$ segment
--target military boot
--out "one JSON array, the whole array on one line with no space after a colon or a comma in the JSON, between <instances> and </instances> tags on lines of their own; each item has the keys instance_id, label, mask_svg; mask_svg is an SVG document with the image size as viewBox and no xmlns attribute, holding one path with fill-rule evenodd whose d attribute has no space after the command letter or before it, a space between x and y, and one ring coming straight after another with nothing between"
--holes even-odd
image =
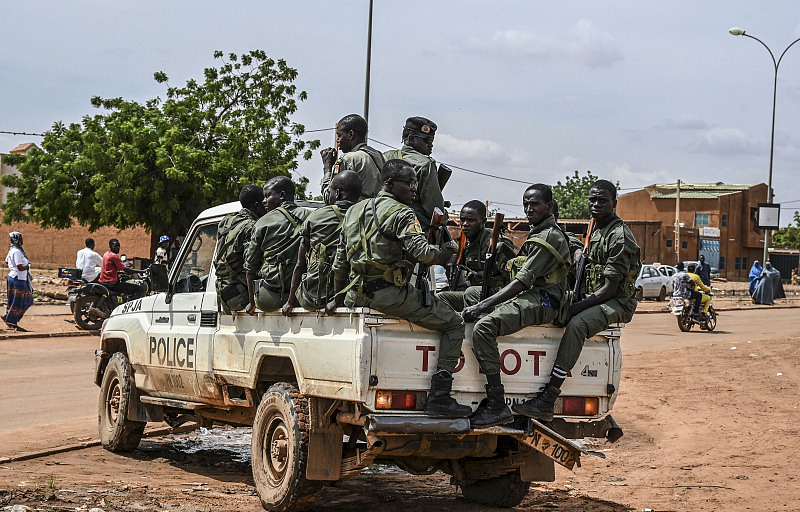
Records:
<instances>
[{"instance_id":1,"label":"military boot","mask_svg":"<svg viewBox=\"0 0 800 512\"><path fill-rule=\"evenodd\" d=\"M561 389L549 384L541 391L535 397L520 404L516 404L512 406L513 411L519 414L544 421L553 421L555 399L560 395Z\"/></svg>"},{"instance_id":2,"label":"military boot","mask_svg":"<svg viewBox=\"0 0 800 512\"><path fill-rule=\"evenodd\" d=\"M460 404L449 395L452 389L453 378L451 374L445 370L440 370L432 376L430 389L425 406L425 413L433 416L453 418L467 418L471 414L472 410L469 406L465 406Z\"/></svg>"},{"instance_id":3,"label":"military boot","mask_svg":"<svg viewBox=\"0 0 800 512\"><path fill-rule=\"evenodd\" d=\"M508 424L513 422L513 416L511 411L505 403L504 390L504 385L491 387L486 385L487 398L482 402L475 414L470 417L470 423L472 428L485 428L498 425Z\"/></svg>"}]
</instances>

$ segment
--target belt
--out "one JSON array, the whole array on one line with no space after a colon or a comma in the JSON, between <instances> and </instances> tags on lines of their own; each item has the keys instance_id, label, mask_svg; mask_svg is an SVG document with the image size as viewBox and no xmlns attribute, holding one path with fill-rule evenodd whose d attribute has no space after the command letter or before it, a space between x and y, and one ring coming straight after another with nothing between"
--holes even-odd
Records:
<instances>
[{"instance_id":1,"label":"belt","mask_svg":"<svg viewBox=\"0 0 800 512\"><path fill-rule=\"evenodd\" d=\"M396 285L382 278L378 278L370 281L366 282L362 285L364 294L371 296L378 291Z\"/></svg>"}]
</instances>

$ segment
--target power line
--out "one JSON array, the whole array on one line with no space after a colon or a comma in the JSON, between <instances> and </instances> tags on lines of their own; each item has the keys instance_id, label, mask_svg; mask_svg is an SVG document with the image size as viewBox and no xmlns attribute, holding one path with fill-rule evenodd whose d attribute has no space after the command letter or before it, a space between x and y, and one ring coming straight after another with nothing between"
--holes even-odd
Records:
<instances>
[{"instance_id":1,"label":"power line","mask_svg":"<svg viewBox=\"0 0 800 512\"><path fill-rule=\"evenodd\" d=\"M4 134L17 135L23 135L38 136L43 137L46 135L42 133L36 133L20 132L4 131L0 131L0 133Z\"/></svg>"}]
</instances>

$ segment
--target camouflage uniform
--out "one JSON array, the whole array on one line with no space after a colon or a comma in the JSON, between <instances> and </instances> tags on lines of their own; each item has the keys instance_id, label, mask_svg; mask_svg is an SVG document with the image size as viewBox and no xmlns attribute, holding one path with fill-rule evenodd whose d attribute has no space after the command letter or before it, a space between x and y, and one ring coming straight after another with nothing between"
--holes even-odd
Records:
<instances>
[{"instance_id":1,"label":"camouflage uniform","mask_svg":"<svg viewBox=\"0 0 800 512\"><path fill-rule=\"evenodd\" d=\"M375 197L382 188L382 180L380 174L384 164L383 154L365 143L360 143L353 147L351 151L340 155L330 172L324 174L321 183L322 194L325 202L328 202L330 193L329 186L334 176L345 170L352 170L358 174L362 182L362 191L360 199Z\"/></svg>"},{"instance_id":2,"label":"camouflage uniform","mask_svg":"<svg viewBox=\"0 0 800 512\"><path fill-rule=\"evenodd\" d=\"M333 281L332 264L340 238L342 224L346 211L354 204L349 201L338 201L335 205L331 205L320 208L311 213L303 224L300 232L301 244L306 247L307 269L297 290L296 295L299 304L306 310L314 310L323 308L333 295Z\"/></svg>"},{"instance_id":3,"label":"camouflage uniform","mask_svg":"<svg viewBox=\"0 0 800 512\"><path fill-rule=\"evenodd\" d=\"M606 278L617 280L619 284L615 296L605 302L588 308L575 315L566 326L559 348L555 363L559 368L570 370L576 362L586 339L604 330L611 324L630 321L638 304L633 297L635 290L635 281L641 267L640 250L629 228L615 214L609 224L602 228L596 228L590 236L586 277L583 286L587 295L592 294L603 286Z\"/></svg>"},{"instance_id":4,"label":"camouflage uniform","mask_svg":"<svg viewBox=\"0 0 800 512\"><path fill-rule=\"evenodd\" d=\"M219 305L225 313L244 310L249 301L244 266L244 255L246 247L250 240L254 226L258 219L257 215L247 208L242 208L239 212L225 216L219 223L217 249L215 259L217 296Z\"/></svg>"},{"instance_id":5,"label":"camouflage uniform","mask_svg":"<svg viewBox=\"0 0 800 512\"><path fill-rule=\"evenodd\" d=\"M413 287L409 279L414 264L418 261L426 264L432 261L435 255L434 246L428 244L411 207L397 201L394 195L383 191L373 200L378 221L376 225L372 199L359 202L347 211L333 267L337 279L343 280L349 276L353 278L346 291L345 304L349 307L366 306L390 315L402 318L425 328L441 332L438 359L438 368L453 372L459 359L464 333L464 320L451 308L434 296L429 307L424 306L423 292Z\"/></svg>"},{"instance_id":6,"label":"camouflage uniform","mask_svg":"<svg viewBox=\"0 0 800 512\"><path fill-rule=\"evenodd\" d=\"M293 201L284 201L280 207L268 212L256 222L251 238L246 250L244 267L247 272L256 273L261 279L255 280L255 301L258 308L263 311L277 311L286 301L291 284L291 280L298 253L300 240L298 233L300 225L309 214L308 210L297 206Z\"/></svg>"},{"instance_id":7,"label":"camouflage uniform","mask_svg":"<svg viewBox=\"0 0 800 512\"><path fill-rule=\"evenodd\" d=\"M465 248L463 262L462 277L456 285L456 290L442 292L437 295L457 311L463 310L465 306L476 304L479 300L484 278L484 265L491 239L492 229L484 228L478 234L475 240L468 240ZM495 254L494 263L490 276L489 295L493 295L509 282L508 273L505 269L508 258L503 251L499 251ZM508 237L501 235L498 240L510 247L514 247L513 243Z\"/></svg>"},{"instance_id":8,"label":"camouflage uniform","mask_svg":"<svg viewBox=\"0 0 800 512\"><path fill-rule=\"evenodd\" d=\"M424 232L428 231L434 208L438 207L442 212L446 212L442 192L439 186L437 165L433 159L404 144L399 150L392 150L383 154L386 161L393 159L402 159L414 167L418 184L414 200L411 206Z\"/></svg>"},{"instance_id":9,"label":"camouflage uniform","mask_svg":"<svg viewBox=\"0 0 800 512\"><path fill-rule=\"evenodd\" d=\"M473 332L473 342L475 353L483 371L488 375L500 373L500 358L496 337L514 333L529 325L538 325L552 322L558 318L565 295L567 267L566 262L570 258L568 239L557 225L552 215L533 227L517 258L511 261L512 272L515 278L529 288L515 297L497 306L493 311L476 322Z\"/></svg>"}]
</instances>

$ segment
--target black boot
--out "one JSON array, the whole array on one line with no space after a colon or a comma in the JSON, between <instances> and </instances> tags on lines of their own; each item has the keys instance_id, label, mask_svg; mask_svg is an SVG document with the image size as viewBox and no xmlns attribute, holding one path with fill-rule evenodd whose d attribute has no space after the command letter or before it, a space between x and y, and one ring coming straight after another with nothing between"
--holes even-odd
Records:
<instances>
[{"instance_id":1,"label":"black boot","mask_svg":"<svg viewBox=\"0 0 800 512\"><path fill-rule=\"evenodd\" d=\"M508 424L513 422L513 416L505 401L503 385L491 387L486 385L487 398L480 403L485 405L482 409L479 405L479 408L474 415L470 417L470 423L472 428L487 428L493 426Z\"/></svg>"},{"instance_id":2,"label":"black boot","mask_svg":"<svg viewBox=\"0 0 800 512\"><path fill-rule=\"evenodd\" d=\"M512 406L513 411L519 414L544 421L553 421L555 399L560 395L561 389L548 384L544 389L533 398L522 403Z\"/></svg>"},{"instance_id":3,"label":"black boot","mask_svg":"<svg viewBox=\"0 0 800 512\"><path fill-rule=\"evenodd\" d=\"M447 371L441 370L432 376L431 383L431 387L426 401L425 410L426 414L439 417L458 418L468 418L472 411L471 407L462 405L457 402L450 395L452 388L453 378Z\"/></svg>"}]
</instances>

